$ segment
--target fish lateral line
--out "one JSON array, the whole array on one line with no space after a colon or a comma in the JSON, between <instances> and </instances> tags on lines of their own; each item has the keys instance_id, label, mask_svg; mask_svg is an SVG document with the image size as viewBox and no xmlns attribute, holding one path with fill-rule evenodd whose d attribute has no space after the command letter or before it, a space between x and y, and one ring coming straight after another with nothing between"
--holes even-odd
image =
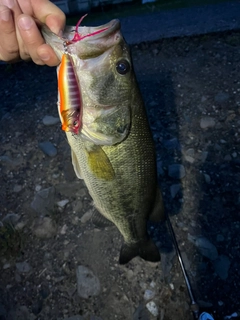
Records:
<instances>
[{"instance_id":1,"label":"fish lateral line","mask_svg":"<svg viewBox=\"0 0 240 320\"><path fill-rule=\"evenodd\" d=\"M88 37L90 37L100 33L108 29L108 27L96 31L86 35L81 35L78 31L78 29L80 25L83 20L87 15L86 13L85 15L81 17L77 24L75 28L74 35L72 40L69 40L65 42L67 46L68 45L75 43L84 39Z\"/></svg>"}]
</instances>

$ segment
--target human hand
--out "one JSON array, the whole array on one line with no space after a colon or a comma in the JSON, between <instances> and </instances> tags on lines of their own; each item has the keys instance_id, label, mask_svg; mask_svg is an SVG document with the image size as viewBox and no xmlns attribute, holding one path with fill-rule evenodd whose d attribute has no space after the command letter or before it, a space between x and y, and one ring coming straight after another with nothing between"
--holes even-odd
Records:
<instances>
[{"instance_id":1,"label":"human hand","mask_svg":"<svg viewBox=\"0 0 240 320\"><path fill-rule=\"evenodd\" d=\"M0 60L11 62L22 59L27 60L31 58L36 64L42 65L46 64L50 66L54 66L58 64L59 60L50 46L46 44L38 27L38 22L46 24L54 33L59 34L64 29L65 21L65 15L60 9L48 0L0 0Z\"/></svg>"}]
</instances>

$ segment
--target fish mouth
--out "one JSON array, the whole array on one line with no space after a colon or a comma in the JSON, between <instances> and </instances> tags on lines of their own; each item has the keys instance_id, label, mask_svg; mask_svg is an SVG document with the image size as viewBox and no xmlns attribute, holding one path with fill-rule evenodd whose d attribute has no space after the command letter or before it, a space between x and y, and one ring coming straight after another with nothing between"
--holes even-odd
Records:
<instances>
[{"instance_id":1,"label":"fish mouth","mask_svg":"<svg viewBox=\"0 0 240 320\"><path fill-rule=\"evenodd\" d=\"M74 33L79 32L78 33L81 37L82 38L78 40L81 42L85 42L91 40L96 40L107 37L114 33L115 33L120 30L121 27L120 22L118 19L114 19L109 22L100 26L79 26L77 31L75 27L71 26L67 26L63 34L63 38L71 42L74 35Z\"/></svg>"}]
</instances>

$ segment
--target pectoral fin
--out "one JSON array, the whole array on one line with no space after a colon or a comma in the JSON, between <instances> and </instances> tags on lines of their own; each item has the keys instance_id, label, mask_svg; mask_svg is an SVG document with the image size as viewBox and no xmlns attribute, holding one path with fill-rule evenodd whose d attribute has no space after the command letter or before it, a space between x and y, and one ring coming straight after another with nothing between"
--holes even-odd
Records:
<instances>
[{"instance_id":1,"label":"pectoral fin","mask_svg":"<svg viewBox=\"0 0 240 320\"><path fill-rule=\"evenodd\" d=\"M110 161L103 149L99 146L94 145L90 148L86 149L88 160L88 165L92 173L98 178L106 180L111 180L114 178L115 174L114 170Z\"/></svg>"}]
</instances>

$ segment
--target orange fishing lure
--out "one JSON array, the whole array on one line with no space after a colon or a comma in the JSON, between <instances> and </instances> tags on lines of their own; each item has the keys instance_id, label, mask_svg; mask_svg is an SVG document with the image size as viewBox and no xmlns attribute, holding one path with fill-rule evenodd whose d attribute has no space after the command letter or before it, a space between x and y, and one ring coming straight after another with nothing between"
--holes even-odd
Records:
<instances>
[{"instance_id":1,"label":"orange fishing lure","mask_svg":"<svg viewBox=\"0 0 240 320\"><path fill-rule=\"evenodd\" d=\"M68 53L63 53L62 60L59 68L58 75L58 88L60 101L59 102L59 114L61 119L62 125L62 130L71 132L77 135L81 127L82 109L82 101L81 97L80 88L75 72L71 55Z\"/></svg>"},{"instance_id":2,"label":"orange fishing lure","mask_svg":"<svg viewBox=\"0 0 240 320\"><path fill-rule=\"evenodd\" d=\"M73 60L70 53L68 52L67 47L68 45L73 44L87 37L95 35L106 30L107 28L102 29L86 35L79 34L78 29L83 19L87 15L84 15L78 22L75 28L74 35L72 40L68 40L64 42L65 53L63 54L61 62L58 73L58 80L59 102L59 113L62 124L62 130L71 132L74 134L78 134L82 126L82 111L83 113L82 100L80 86L76 72L74 66Z\"/></svg>"}]
</instances>

